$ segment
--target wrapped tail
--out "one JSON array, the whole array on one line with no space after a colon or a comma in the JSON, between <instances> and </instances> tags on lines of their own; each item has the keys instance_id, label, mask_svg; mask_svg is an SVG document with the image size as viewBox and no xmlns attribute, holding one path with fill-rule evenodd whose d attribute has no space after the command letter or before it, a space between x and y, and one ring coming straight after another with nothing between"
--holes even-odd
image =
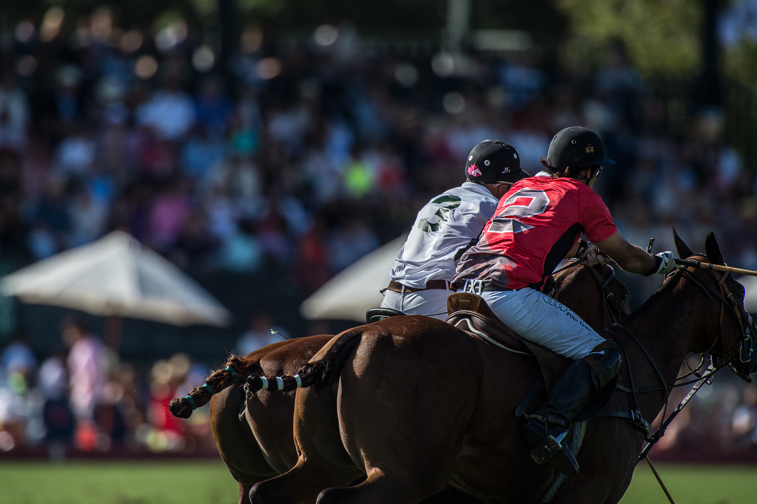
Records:
<instances>
[{"instance_id":1,"label":"wrapped tail","mask_svg":"<svg viewBox=\"0 0 757 504\"><path fill-rule=\"evenodd\" d=\"M333 377L338 376L345 360L353 348L358 344L365 328L359 327L342 333L335 337L316 354L308 363L303 366L293 375L270 376L254 374L249 374L244 390L249 394L262 390L287 392L300 388L315 386L319 388L325 384Z\"/></svg>"},{"instance_id":2,"label":"wrapped tail","mask_svg":"<svg viewBox=\"0 0 757 504\"><path fill-rule=\"evenodd\" d=\"M225 368L219 369L214 372L207 378L202 386L193 388L187 396L173 399L169 405L169 410L172 415L176 417L185 419L190 417L195 409L203 406L209 402L212 396L235 383L244 381L247 376L248 363L241 358L234 356L229 359Z\"/></svg>"}]
</instances>

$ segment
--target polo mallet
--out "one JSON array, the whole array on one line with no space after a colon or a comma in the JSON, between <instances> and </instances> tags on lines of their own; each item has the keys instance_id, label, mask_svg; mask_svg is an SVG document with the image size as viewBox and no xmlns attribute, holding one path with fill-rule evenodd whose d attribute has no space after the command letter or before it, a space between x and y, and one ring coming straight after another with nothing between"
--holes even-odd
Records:
<instances>
[{"instance_id":1,"label":"polo mallet","mask_svg":"<svg viewBox=\"0 0 757 504\"><path fill-rule=\"evenodd\" d=\"M676 258L675 260L676 264L683 266L687 266L704 269L708 269L717 271L753 276L757 276L757 271L743 269L721 265L704 262L685 259L680 259Z\"/></svg>"},{"instance_id":2,"label":"polo mallet","mask_svg":"<svg viewBox=\"0 0 757 504\"><path fill-rule=\"evenodd\" d=\"M753 276L757 276L757 271L749 270L714 264L705 262L674 258L676 264L683 266L689 266L704 269L709 269L717 271L733 273ZM651 253L655 238L650 238L646 251Z\"/></svg>"}]
</instances>

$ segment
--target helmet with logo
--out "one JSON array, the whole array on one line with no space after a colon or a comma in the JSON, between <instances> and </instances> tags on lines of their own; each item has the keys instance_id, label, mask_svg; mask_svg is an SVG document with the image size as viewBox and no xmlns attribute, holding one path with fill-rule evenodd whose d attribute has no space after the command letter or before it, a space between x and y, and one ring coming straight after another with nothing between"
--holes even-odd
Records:
<instances>
[{"instance_id":1,"label":"helmet with logo","mask_svg":"<svg viewBox=\"0 0 757 504\"><path fill-rule=\"evenodd\" d=\"M570 168L604 165L615 165L614 161L607 159L602 141L595 132L587 128L579 126L572 126L559 131L553 138L550 144L547 157L548 168L554 169L560 172Z\"/></svg>"},{"instance_id":2,"label":"helmet with logo","mask_svg":"<svg viewBox=\"0 0 757 504\"><path fill-rule=\"evenodd\" d=\"M490 184L498 182L507 182L514 183L531 175L521 169L519 156L515 148L505 142L497 140L485 140L474 147L469 154L465 167L466 180L481 184Z\"/></svg>"}]
</instances>

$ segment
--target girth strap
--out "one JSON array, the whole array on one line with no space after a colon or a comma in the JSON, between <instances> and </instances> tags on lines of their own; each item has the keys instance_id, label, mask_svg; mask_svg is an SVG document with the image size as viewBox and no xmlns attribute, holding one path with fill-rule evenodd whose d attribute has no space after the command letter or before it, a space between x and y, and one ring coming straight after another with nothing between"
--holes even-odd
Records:
<instances>
[{"instance_id":1,"label":"girth strap","mask_svg":"<svg viewBox=\"0 0 757 504\"><path fill-rule=\"evenodd\" d=\"M641 414L637 407L635 410L621 411L602 411L597 414L596 417L607 417L624 419L633 425L639 428L644 432L645 436L649 435L651 431L651 425Z\"/></svg>"}]
</instances>

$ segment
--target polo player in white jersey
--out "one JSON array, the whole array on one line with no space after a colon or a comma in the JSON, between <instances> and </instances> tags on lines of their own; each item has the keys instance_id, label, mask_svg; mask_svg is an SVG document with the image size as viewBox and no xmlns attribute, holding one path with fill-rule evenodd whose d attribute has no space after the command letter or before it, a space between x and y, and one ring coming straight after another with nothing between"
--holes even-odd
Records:
<instances>
[{"instance_id":1,"label":"polo player in white jersey","mask_svg":"<svg viewBox=\"0 0 757 504\"><path fill-rule=\"evenodd\" d=\"M520 168L520 158L515 148L504 142L496 140L485 140L474 147L468 157L465 167L466 182L435 197L420 210L407 240L397 255L391 273L391 282L383 292L384 299L380 307L395 309L406 314L425 315L443 320L447 318L446 299L453 292L450 283L455 273L457 261L466 249L475 243L484 226L493 215L500 199L514 183L530 175Z\"/></svg>"}]
</instances>

